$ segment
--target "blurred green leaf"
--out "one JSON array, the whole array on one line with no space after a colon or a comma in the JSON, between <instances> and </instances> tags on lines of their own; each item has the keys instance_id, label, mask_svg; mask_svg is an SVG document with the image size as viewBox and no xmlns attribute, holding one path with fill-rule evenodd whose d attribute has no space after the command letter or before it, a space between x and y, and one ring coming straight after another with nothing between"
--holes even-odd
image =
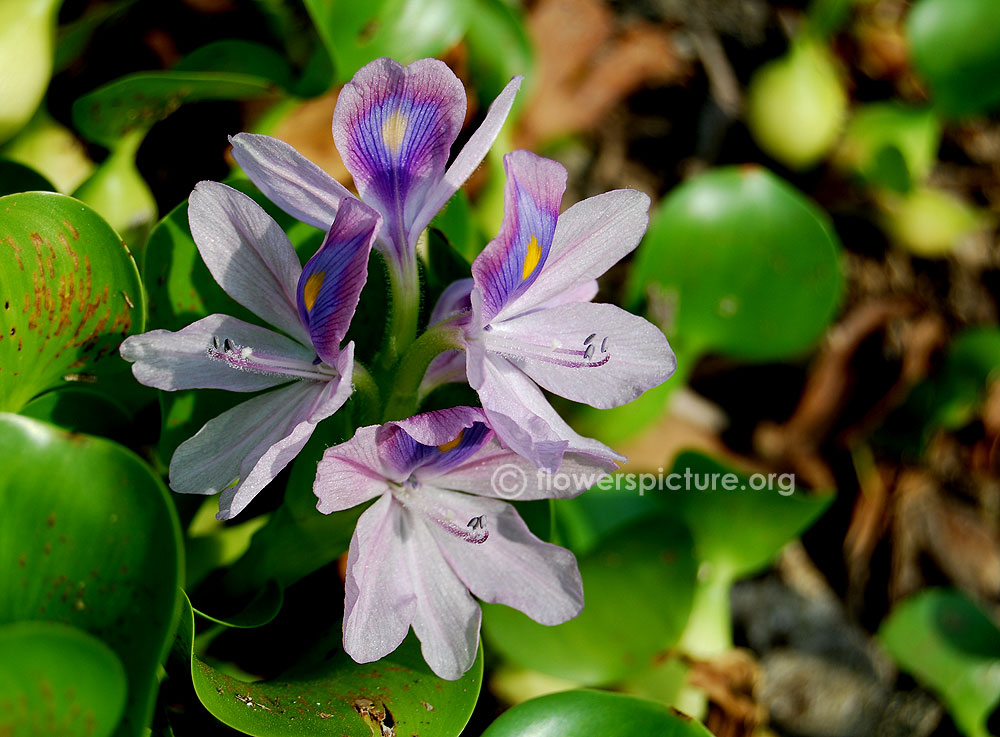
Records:
<instances>
[{"instance_id":1,"label":"blurred green leaf","mask_svg":"<svg viewBox=\"0 0 1000 737\"><path fill-rule=\"evenodd\" d=\"M336 78L345 83L365 64L380 57L390 57L405 65L420 58L436 56L459 41L465 31L473 5L463 0L376 0L366 3L359 3L348 0L304 0L305 5L334 63Z\"/></svg>"},{"instance_id":2,"label":"blurred green leaf","mask_svg":"<svg viewBox=\"0 0 1000 737\"><path fill-rule=\"evenodd\" d=\"M989 226L990 222L987 216L966 200L949 191L922 186L899 196L890 192L882 193L880 199L882 224L896 244L918 256L926 258L943 258L952 252L970 235Z\"/></svg>"},{"instance_id":3,"label":"blurred green leaf","mask_svg":"<svg viewBox=\"0 0 1000 737\"><path fill-rule=\"evenodd\" d=\"M68 386L44 393L27 404L19 414L49 423L71 432L85 433L110 438L120 442L127 441L129 433L134 435L133 417L127 409L109 396L83 386Z\"/></svg>"},{"instance_id":4,"label":"blurred green leaf","mask_svg":"<svg viewBox=\"0 0 1000 737\"><path fill-rule=\"evenodd\" d=\"M181 562L180 535L176 514L163 485L136 456L107 440L67 432L25 417L3 414L0 418L0 500L0 560L8 562L0 568L0 624L27 619L55 620L74 626L103 640L119 656L128 676L129 690L125 717L115 734L125 737L140 736L149 724L158 685L157 673L172 636Z\"/></svg>"},{"instance_id":5,"label":"blurred green leaf","mask_svg":"<svg viewBox=\"0 0 1000 737\"><path fill-rule=\"evenodd\" d=\"M49 85L52 68L57 16L61 0L0 0L0 75L3 104L0 108L0 144L12 137L29 121L41 102Z\"/></svg>"},{"instance_id":6,"label":"blurred green leaf","mask_svg":"<svg viewBox=\"0 0 1000 737\"><path fill-rule=\"evenodd\" d=\"M122 17L138 0L115 0L114 2L90 3L80 18L59 27L55 52L54 67L56 71L62 71L83 54L91 41L97 29L104 23Z\"/></svg>"},{"instance_id":7,"label":"blurred green leaf","mask_svg":"<svg viewBox=\"0 0 1000 737\"><path fill-rule=\"evenodd\" d=\"M991 734L986 725L987 718L1000 702L1000 632L994 622L978 607L959 592L941 589L930 589L921 592L897 605L879 630L878 639L901 667L941 697L960 730L968 737L987 737Z\"/></svg>"},{"instance_id":8,"label":"blurred green leaf","mask_svg":"<svg viewBox=\"0 0 1000 737\"><path fill-rule=\"evenodd\" d=\"M469 49L468 62L470 66L471 75L483 104L491 102L515 75L526 76L526 85L531 83L531 73L534 62L534 53L531 41L526 31L523 18L505 0L473 0L464 41ZM529 90L527 86L522 88L517 101L523 104Z\"/></svg>"},{"instance_id":9,"label":"blurred green leaf","mask_svg":"<svg viewBox=\"0 0 1000 737\"><path fill-rule=\"evenodd\" d=\"M928 176L936 163L941 134L941 122L930 108L913 108L894 102L863 105L851 117L838 150L836 159L840 165L856 172L876 186L887 187L900 192L908 191L913 183L922 183Z\"/></svg>"},{"instance_id":10,"label":"blurred green leaf","mask_svg":"<svg viewBox=\"0 0 1000 737\"><path fill-rule=\"evenodd\" d=\"M43 176L30 167L12 160L0 159L0 196L29 191L55 191L55 187Z\"/></svg>"},{"instance_id":11,"label":"blurred green leaf","mask_svg":"<svg viewBox=\"0 0 1000 737\"><path fill-rule=\"evenodd\" d=\"M275 580L268 580L256 592L249 602L238 611L226 614L222 613L212 614L193 608L194 613L212 622L232 628L254 628L263 626L273 621L280 611L283 601L283 589Z\"/></svg>"},{"instance_id":12,"label":"blurred green leaf","mask_svg":"<svg viewBox=\"0 0 1000 737\"><path fill-rule=\"evenodd\" d=\"M847 110L847 95L835 58L823 42L808 38L795 39L787 55L770 61L756 71L747 89L746 104L746 122L758 145L772 157L793 169L804 169L816 164L831 150L840 134Z\"/></svg>"},{"instance_id":13,"label":"blurred green leaf","mask_svg":"<svg viewBox=\"0 0 1000 737\"><path fill-rule=\"evenodd\" d=\"M807 32L816 38L824 39L839 30L847 21L850 16L853 0L811 0L807 12Z\"/></svg>"},{"instance_id":14,"label":"blurred green leaf","mask_svg":"<svg viewBox=\"0 0 1000 737\"><path fill-rule=\"evenodd\" d=\"M445 206L435 217L431 225L440 231L455 250L469 265L475 259L485 244L480 237L473 216L472 209L465 191L460 189L448 202Z\"/></svg>"},{"instance_id":15,"label":"blurred green leaf","mask_svg":"<svg viewBox=\"0 0 1000 737\"><path fill-rule=\"evenodd\" d=\"M47 734L63 737L110 737L124 712L127 686L125 673L118 657L102 642L80 630L52 622L23 621L0 626L0 726L0 733L12 737Z\"/></svg>"},{"instance_id":16,"label":"blurred green leaf","mask_svg":"<svg viewBox=\"0 0 1000 737\"><path fill-rule=\"evenodd\" d=\"M286 90L292 89L295 84L291 68L285 57L277 51L260 43L236 39L227 39L210 43L192 52L179 61L173 68L173 72L213 72L238 74L271 82Z\"/></svg>"},{"instance_id":17,"label":"blurred green leaf","mask_svg":"<svg viewBox=\"0 0 1000 737\"><path fill-rule=\"evenodd\" d=\"M94 170L95 165L88 156L81 141L67 128L52 118L43 106L26 126L10 141L0 149L1 156L29 167L43 176L55 186L55 190L67 195L75 190Z\"/></svg>"},{"instance_id":18,"label":"blurred green leaf","mask_svg":"<svg viewBox=\"0 0 1000 737\"><path fill-rule=\"evenodd\" d=\"M586 685L612 683L648 666L650 659L675 643L687 622L697 572L689 532L666 515L652 517L605 538L579 562L587 603L579 617L555 627L540 625L518 611L501 605L484 605L484 635L493 648L518 665Z\"/></svg>"},{"instance_id":19,"label":"blurred green leaf","mask_svg":"<svg viewBox=\"0 0 1000 737\"><path fill-rule=\"evenodd\" d=\"M77 200L54 193L33 192L0 197L0 291L3 300L0 327L0 409L18 410L37 393L80 377L111 379L127 370L126 363L117 356L117 349L125 335L143 330L145 310L138 272L129 252L113 229L93 210Z\"/></svg>"},{"instance_id":20,"label":"blurred green leaf","mask_svg":"<svg viewBox=\"0 0 1000 737\"><path fill-rule=\"evenodd\" d=\"M133 131L146 131L157 122L167 117L184 103L208 100L248 100L275 94L278 88L268 80L244 74L224 72L165 72L140 72L117 79L77 99L72 108L73 121L76 128L84 138L112 149L120 138Z\"/></svg>"},{"instance_id":21,"label":"blurred green leaf","mask_svg":"<svg viewBox=\"0 0 1000 737\"><path fill-rule=\"evenodd\" d=\"M693 534L697 560L711 564L734 578L756 573L773 559L784 545L796 538L823 514L833 499L833 494L817 496L794 486L794 474L774 474L769 481L762 473L749 476L700 453L688 451L678 455L671 471L682 490L662 492L664 502L673 515L687 524ZM723 485L728 474L736 488L727 491Z\"/></svg>"},{"instance_id":22,"label":"blurred green leaf","mask_svg":"<svg viewBox=\"0 0 1000 737\"><path fill-rule=\"evenodd\" d=\"M109 156L72 195L94 208L122 237L133 253L138 264L142 264L146 241L157 218L157 204L152 192L136 167L136 154L144 133L140 131L132 131L117 142Z\"/></svg>"},{"instance_id":23,"label":"blurred green leaf","mask_svg":"<svg viewBox=\"0 0 1000 737\"><path fill-rule=\"evenodd\" d=\"M650 298L649 312L676 344L674 349L693 358L703 352L713 351L744 360L767 361L792 357L808 349L820 338L833 316L843 289L840 244L825 214L790 185L762 167L731 167L710 171L682 184L661 203L639 251L628 283L628 301L635 305L644 295Z\"/></svg>"},{"instance_id":24,"label":"blurred green leaf","mask_svg":"<svg viewBox=\"0 0 1000 737\"><path fill-rule=\"evenodd\" d=\"M1000 4L993 0L917 0L910 10L905 23L906 36L914 66L929 84L933 103L944 112L959 116L988 112L1000 106L1000 86L996 82L1000 74Z\"/></svg>"},{"instance_id":25,"label":"blurred green leaf","mask_svg":"<svg viewBox=\"0 0 1000 737\"><path fill-rule=\"evenodd\" d=\"M356 737L419 734L423 737L457 737L468 722L480 690L482 674L482 647L471 670L459 681L445 681L435 676L423 661L416 639L411 634L395 652L375 663L359 665L338 649L317 648L316 662L299 668L271 681L244 682L219 672L193 654L193 620L190 604L185 604L174 650L190 660L192 681L199 700L218 720L254 737L293 735Z\"/></svg>"},{"instance_id":26,"label":"blurred green leaf","mask_svg":"<svg viewBox=\"0 0 1000 737\"><path fill-rule=\"evenodd\" d=\"M529 700L506 711L484 731L482 737L576 737L584 735L607 737L710 737L711 733L692 718L656 702L626 695L600 691L579 690L557 693Z\"/></svg>"}]
</instances>

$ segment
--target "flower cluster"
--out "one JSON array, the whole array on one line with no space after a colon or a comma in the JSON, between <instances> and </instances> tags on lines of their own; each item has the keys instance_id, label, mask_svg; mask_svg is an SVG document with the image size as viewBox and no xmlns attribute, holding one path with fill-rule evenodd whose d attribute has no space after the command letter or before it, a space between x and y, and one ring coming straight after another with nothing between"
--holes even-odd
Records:
<instances>
[{"instance_id":1,"label":"flower cluster","mask_svg":"<svg viewBox=\"0 0 1000 737\"><path fill-rule=\"evenodd\" d=\"M588 199L559 214L567 176L562 165L521 150L505 156L505 206L501 230L473 262L470 276L444 290L422 335L416 335L420 294L416 247L420 234L484 158L509 113L521 79L510 82L450 166L445 166L466 114L465 88L443 62L427 59L405 67L384 58L365 66L341 91L333 118L333 139L358 189L358 197L279 139L243 133L232 138L235 160L263 193L289 214L327 232L321 247L303 268L284 232L252 199L222 184L202 181L190 196L189 221L198 249L216 281L231 297L277 329L273 331L224 315L211 315L177 332L157 330L128 338L120 349L139 382L162 389L215 388L259 393L212 420L176 450L169 468L170 486L179 493L221 494L219 519L235 517L301 451L317 424L339 410L364 377L373 386L374 424L358 427L352 439L325 452L313 485L320 512L331 513L375 500L362 515L350 545L345 586L344 647L359 662L375 661L394 650L412 627L435 674L458 679L473 663L479 638L480 600L513 606L546 625L576 617L584 603L581 583L573 553L537 539L490 482L498 467L522 468L526 479L539 478L534 469L566 470L573 479L614 469L624 458L603 444L575 433L552 407L542 390L599 408L620 406L670 377L676 362L663 334L648 322L610 304L595 304L596 278L636 247L645 230L649 200L643 193L624 189ZM380 252L390 272L391 316L375 382L345 339L358 304L373 247ZM467 380L482 404L418 414L420 400L438 385ZM579 494L584 488L559 490L524 488L521 500Z\"/></svg>"}]
</instances>

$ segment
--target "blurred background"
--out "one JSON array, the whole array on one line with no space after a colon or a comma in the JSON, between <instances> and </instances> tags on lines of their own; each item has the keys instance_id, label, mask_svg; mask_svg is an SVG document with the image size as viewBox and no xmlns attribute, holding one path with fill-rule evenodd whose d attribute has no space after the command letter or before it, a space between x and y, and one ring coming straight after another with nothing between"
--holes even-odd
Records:
<instances>
[{"instance_id":1,"label":"blurred background","mask_svg":"<svg viewBox=\"0 0 1000 737\"><path fill-rule=\"evenodd\" d=\"M425 263L428 305L496 233L502 214L502 154L525 147L563 162L570 172L564 206L614 188L639 188L652 198L651 227L636 253L603 277L599 297L644 315L665 331L678 356L678 372L667 384L614 411L557 404L578 430L630 456L626 471L794 474L795 489L607 491L523 513L580 557L588 603L582 618L545 629L503 607L485 607L485 684L465 736L530 734L487 726L506 709L539 695L584 686L645 697L693 713L717 736L1000 735L1000 464L1000 336L997 295L1000 284L1000 4L995 0L380 0L364 4L323 0L0 0L0 193L49 188L86 201L122 236L136 258L148 298L148 328L182 326L211 301L182 252L185 201L196 181L235 176L227 137L245 129L281 138L350 186L329 130L338 87L371 58L441 57L465 83L471 104L459 147L512 75L526 76L513 113L487 161L436 221ZM200 623L196 655L234 678L273 678L309 648L318 617L338 640L343 592L337 566L354 520L316 523L296 468L278 480L287 491L261 497L236 524L222 526L190 499L177 499L191 598L201 611L274 580L284 593L267 624L250 630ZM229 400L161 400L135 390L97 431L75 410L35 401L24 414L111 438L137 452L161 476L174 447ZM156 711L157 734L227 734L209 700L169 668ZM284 218L296 243L316 243L316 235ZM450 406L463 396L432 394L428 406Z\"/></svg>"}]
</instances>

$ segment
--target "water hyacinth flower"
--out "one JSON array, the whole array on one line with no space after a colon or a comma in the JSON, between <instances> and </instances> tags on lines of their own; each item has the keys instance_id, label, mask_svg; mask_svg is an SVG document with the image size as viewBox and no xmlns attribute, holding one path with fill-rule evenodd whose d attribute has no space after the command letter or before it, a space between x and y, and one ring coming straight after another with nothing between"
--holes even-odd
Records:
<instances>
[{"instance_id":1,"label":"water hyacinth flower","mask_svg":"<svg viewBox=\"0 0 1000 737\"><path fill-rule=\"evenodd\" d=\"M635 248L647 227L649 198L635 190L618 190L589 198L558 214L568 174L562 165L524 150L505 155L506 182L504 219L499 234L472 263L473 279L456 283L441 296L434 317L466 313L456 321L463 327L466 377L478 394L491 426L504 444L542 468L557 469L566 451L584 453L611 466L624 458L599 442L576 434L551 406L540 389L602 409L623 405L670 377L677 362L662 332L649 322L614 305L591 303L597 291L596 278ZM462 358L460 352L439 357L430 367L424 388L454 379Z\"/></svg>"},{"instance_id":2,"label":"water hyacinth flower","mask_svg":"<svg viewBox=\"0 0 1000 737\"><path fill-rule=\"evenodd\" d=\"M279 333L226 315L213 314L178 331L156 330L127 338L119 350L141 383L167 391L208 387L246 393L281 387L247 400L213 419L178 447L169 465L170 488L180 493L221 494L218 519L228 519L239 513L302 449L319 421L337 412L352 392L354 342L341 347L367 277L367 262L381 217L356 199L342 205L321 247L303 268L286 234L254 201L236 190L214 182L200 182L190 197L189 223L200 253L215 280L233 299L283 332Z\"/></svg>"},{"instance_id":3,"label":"water hyacinth flower","mask_svg":"<svg viewBox=\"0 0 1000 737\"><path fill-rule=\"evenodd\" d=\"M515 607L542 624L555 625L577 616L583 605L582 583L573 553L537 539L505 498L536 499L554 496L574 496L598 481L605 474L583 460L568 454L564 466L570 488L558 491L549 488L528 461L501 447L480 408L460 407L421 414L402 421L360 428L351 440L327 450L319 464L314 488L321 513L336 512L378 498L360 517L348 552L344 620L344 650L360 663L382 659L402 642L411 626L421 641L424 658L438 676L454 681L474 664L482 613L474 598Z\"/></svg>"},{"instance_id":4,"label":"water hyacinth flower","mask_svg":"<svg viewBox=\"0 0 1000 737\"><path fill-rule=\"evenodd\" d=\"M463 85L445 63L435 59L423 59L404 66L388 58L379 58L360 69L340 92L333 116L333 139L363 201L380 212L384 222L376 244L392 268L416 277L415 244L421 232L482 161L506 120L522 78L512 80L490 107L484 120L446 170L451 148L465 120L467 102ZM269 136L241 133L231 138L234 157L247 175L269 199L295 218L325 230L331 223L341 202L354 194L287 144Z\"/></svg>"}]
</instances>

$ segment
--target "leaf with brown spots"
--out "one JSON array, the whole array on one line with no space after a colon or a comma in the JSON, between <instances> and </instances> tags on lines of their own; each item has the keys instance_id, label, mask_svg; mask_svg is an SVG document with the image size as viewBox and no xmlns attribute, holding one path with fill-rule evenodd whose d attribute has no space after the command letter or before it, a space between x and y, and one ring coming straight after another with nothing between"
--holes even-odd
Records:
<instances>
[{"instance_id":1,"label":"leaf with brown spots","mask_svg":"<svg viewBox=\"0 0 1000 737\"><path fill-rule=\"evenodd\" d=\"M118 344L130 333L142 330L145 319L144 302L137 267L115 231L93 210L77 200L57 193L31 192L0 197L0 291L4 296L4 308L0 312L0 410L17 411L39 392L66 384L67 376L95 378L112 371L123 371L124 363L116 357Z\"/></svg>"}]
</instances>

